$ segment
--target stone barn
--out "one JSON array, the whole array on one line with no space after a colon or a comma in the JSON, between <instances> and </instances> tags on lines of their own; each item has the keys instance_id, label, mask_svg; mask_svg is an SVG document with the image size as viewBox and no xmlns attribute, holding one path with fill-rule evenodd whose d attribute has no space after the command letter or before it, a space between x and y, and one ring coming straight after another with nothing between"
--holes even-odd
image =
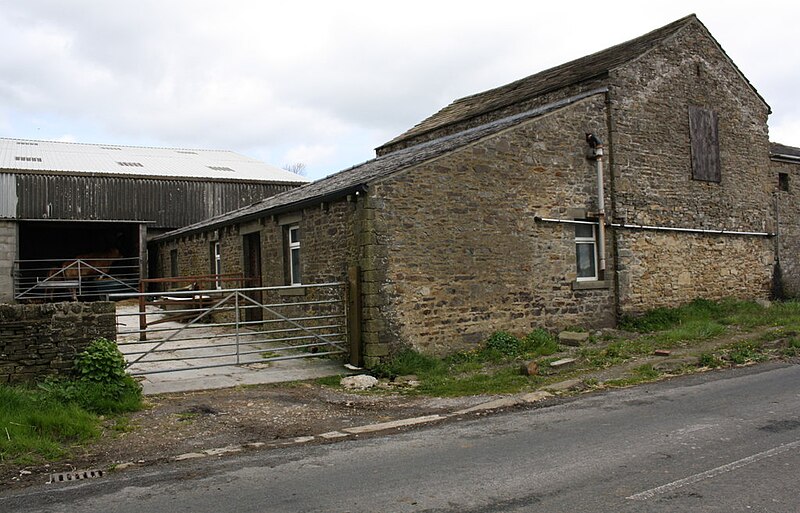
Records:
<instances>
[{"instance_id":1,"label":"stone barn","mask_svg":"<svg viewBox=\"0 0 800 513\"><path fill-rule=\"evenodd\" d=\"M612 326L620 316L703 298L766 298L771 294L775 264L776 204L790 201L771 166L767 122L769 106L700 21L691 15L630 41L485 92L459 99L379 148L375 159L229 214L154 237L156 271L161 275L207 273L216 254L226 272L243 272L264 284L289 286L343 280L353 268L358 268L363 359L369 367L403 346L437 355L471 347L496 330L524 333L536 327Z\"/></svg>"},{"instance_id":2,"label":"stone barn","mask_svg":"<svg viewBox=\"0 0 800 513\"><path fill-rule=\"evenodd\" d=\"M278 193L292 189L307 181L300 176L229 151L135 147L57 142L2 138L0 142L0 302L66 298L63 278L75 267L67 269L64 264L82 256L87 261L108 265L113 257L114 274L122 282L135 284L141 274L146 274L146 242L149 237L237 209ZM121 284L111 280L112 289Z\"/></svg>"}]
</instances>

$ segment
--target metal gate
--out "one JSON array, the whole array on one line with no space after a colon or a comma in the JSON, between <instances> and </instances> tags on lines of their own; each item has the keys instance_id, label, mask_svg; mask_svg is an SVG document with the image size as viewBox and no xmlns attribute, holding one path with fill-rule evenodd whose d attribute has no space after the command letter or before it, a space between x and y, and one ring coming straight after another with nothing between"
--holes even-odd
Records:
<instances>
[{"instance_id":1,"label":"metal gate","mask_svg":"<svg viewBox=\"0 0 800 513\"><path fill-rule=\"evenodd\" d=\"M129 374L140 375L238 365L259 365L281 360L330 356L347 353L347 288L344 282L286 287L263 287L198 290L177 290L159 293L115 294L111 298L121 301L117 309L117 342L126 359Z\"/></svg>"}]
</instances>

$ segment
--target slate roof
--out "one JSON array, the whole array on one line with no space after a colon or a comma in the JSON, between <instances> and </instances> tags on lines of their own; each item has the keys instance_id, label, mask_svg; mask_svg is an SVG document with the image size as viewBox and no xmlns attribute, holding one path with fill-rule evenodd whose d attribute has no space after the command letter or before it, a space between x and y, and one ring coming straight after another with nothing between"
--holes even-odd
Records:
<instances>
[{"instance_id":1,"label":"slate roof","mask_svg":"<svg viewBox=\"0 0 800 513\"><path fill-rule=\"evenodd\" d=\"M446 126L460 122L566 87L606 76L614 69L633 60L659 45L692 23L698 23L713 40L713 37L695 15L692 14L644 35L598 52L549 69L505 85L457 100L402 134L377 148L378 152L394 144ZM758 94L743 74L739 73L757 95Z\"/></svg>"},{"instance_id":2,"label":"slate roof","mask_svg":"<svg viewBox=\"0 0 800 513\"><path fill-rule=\"evenodd\" d=\"M786 158L792 160L800 160L800 148L794 147L772 142L770 142L770 157L777 158Z\"/></svg>"},{"instance_id":3,"label":"slate roof","mask_svg":"<svg viewBox=\"0 0 800 513\"><path fill-rule=\"evenodd\" d=\"M520 122L546 113L607 89L602 87L528 111L392 152L301 187L271 197L244 208L158 236L152 240L164 240L264 216L286 212L341 197L366 188L371 181L429 160ZM384 146L453 123L474 117L564 87L606 75L609 71L638 57L665 41L691 23L698 23L709 36L714 38L693 14L635 39L503 86L458 100ZM754 92L759 94L739 72Z\"/></svg>"},{"instance_id":4,"label":"slate roof","mask_svg":"<svg viewBox=\"0 0 800 513\"><path fill-rule=\"evenodd\" d=\"M152 239L155 241L169 239L222 226L243 222L254 218L291 211L307 206L343 197L360 190L365 190L370 182L432 159L527 120L540 116L595 94L606 93L606 88L589 91L544 106L424 143L379 157L306 185L272 196L247 207L163 234Z\"/></svg>"},{"instance_id":5,"label":"slate roof","mask_svg":"<svg viewBox=\"0 0 800 513\"><path fill-rule=\"evenodd\" d=\"M7 138L0 138L0 172L38 172L49 173L119 175L152 178L182 178L255 181L277 183L304 183L308 180L298 175L231 151L220 150L140 147L109 144L92 144Z\"/></svg>"}]
</instances>

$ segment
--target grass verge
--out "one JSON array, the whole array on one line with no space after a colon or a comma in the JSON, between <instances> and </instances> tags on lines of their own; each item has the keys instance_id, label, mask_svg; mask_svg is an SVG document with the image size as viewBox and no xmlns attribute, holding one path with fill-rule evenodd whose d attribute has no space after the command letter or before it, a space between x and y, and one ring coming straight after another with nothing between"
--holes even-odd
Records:
<instances>
[{"instance_id":1,"label":"grass verge","mask_svg":"<svg viewBox=\"0 0 800 513\"><path fill-rule=\"evenodd\" d=\"M754 302L730 300L715 302L704 300L697 301L672 309L661 308L637 317L625 317L619 325L625 331L590 337L588 342L579 348L560 347L555 336L540 328L522 337L503 331L494 333L474 350L458 352L443 358L428 356L413 350L405 350L371 371L375 376L391 380L399 376L416 375L419 386L396 388L402 393L438 396L455 396L477 394L511 393L544 388L558 381L582 378L585 388L623 386L660 379L663 375L695 371L699 369L748 364L776 356L800 356L800 302L774 303L767 307ZM653 355L656 348L693 355L686 364L679 364L667 371L649 362L632 368L629 363ZM623 364L627 370L618 377L601 382L591 374ZM552 368L549 363L564 357L575 358L574 362L561 370ZM692 351L710 339L722 343L707 350ZM729 344L722 342L726 337L735 338L740 342ZM326 380L319 383L335 386L336 380ZM752 341L748 337L748 333L754 333ZM530 373L532 363L535 371Z\"/></svg>"},{"instance_id":2,"label":"grass verge","mask_svg":"<svg viewBox=\"0 0 800 513\"><path fill-rule=\"evenodd\" d=\"M124 370L124 361L115 343L104 339L98 339L79 355L75 362L74 379L50 378L35 386L0 386L0 463L32 464L55 460L69 455L71 447L100 435L104 415L112 415L112 431L123 431L129 428L127 420L120 417L124 413L140 409L142 404L141 387Z\"/></svg>"}]
</instances>

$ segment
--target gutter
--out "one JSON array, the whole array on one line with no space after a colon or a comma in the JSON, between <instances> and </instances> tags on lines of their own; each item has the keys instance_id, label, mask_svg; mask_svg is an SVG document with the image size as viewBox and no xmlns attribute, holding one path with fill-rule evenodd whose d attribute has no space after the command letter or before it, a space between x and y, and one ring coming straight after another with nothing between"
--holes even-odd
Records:
<instances>
[{"instance_id":1,"label":"gutter","mask_svg":"<svg viewBox=\"0 0 800 513\"><path fill-rule=\"evenodd\" d=\"M793 163L800 163L800 156L795 155L783 154L770 154L770 159L772 160L783 161Z\"/></svg>"}]
</instances>

